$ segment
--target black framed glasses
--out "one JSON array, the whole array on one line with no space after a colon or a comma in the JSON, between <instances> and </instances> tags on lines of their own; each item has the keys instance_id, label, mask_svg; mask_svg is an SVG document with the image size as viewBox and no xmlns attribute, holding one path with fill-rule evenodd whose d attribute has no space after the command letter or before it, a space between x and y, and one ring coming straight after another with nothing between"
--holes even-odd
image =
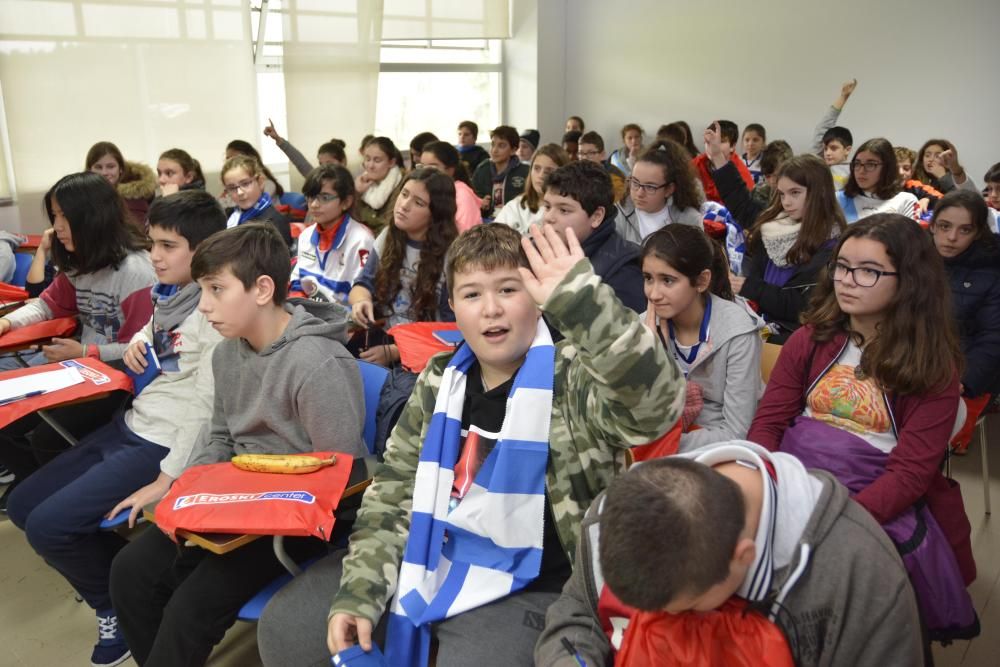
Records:
<instances>
[{"instance_id":1,"label":"black framed glasses","mask_svg":"<svg viewBox=\"0 0 1000 667\"><path fill-rule=\"evenodd\" d=\"M630 177L628 181L631 189L636 190L642 190L648 194L652 195L658 190L667 186L667 183L660 184L640 183L637 179Z\"/></svg>"},{"instance_id":2,"label":"black framed glasses","mask_svg":"<svg viewBox=\"0 0 1000 667\"><path fill-rule=\"evenodd\" d=\"M875 286L881 277L886 276L898 276L900 272L885 271L868 267L853 267L841 262L837 262L832 265L831 270L834 281L840 282L844 280L848 274L851 274L853 281L860 287L869 288Z\"/></svg>"},{"instance_id":3,"label":"black framed glasses","mask_svg":"<svg viewBox=\"0 0 1000 667\"><path fill-rule=\"evenodd\" d=\"M870 173L878 169L883 163L879 161L864 161L864 162L855 160L850 163L851 169L856 171L861 170Z\"/></svg>"}]
</instances>

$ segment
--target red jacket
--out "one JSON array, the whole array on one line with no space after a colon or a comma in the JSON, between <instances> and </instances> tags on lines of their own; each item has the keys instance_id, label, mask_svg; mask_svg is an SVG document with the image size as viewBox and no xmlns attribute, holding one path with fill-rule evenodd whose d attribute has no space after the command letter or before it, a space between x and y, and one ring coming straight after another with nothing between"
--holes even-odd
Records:
<instances>
[{"instance_id":1,"label":"red jacket","mask_svg":"<svg viewBox=\"0 0 1000 667\"><path fill-rule=\"evenodd\" d=\"M711 172L714 168L706 153L702 153L692 159L692 164L703 186L706 199L720 203L724 203L712 177ZM754 189L754 181L742 159L734 152L730 157L730 161L736 167L749 192Z\"/></svg>"},{"instance_id":2,"label":"red jacket","mask_svg":"<svg viewBox=\"0 0 1000 667\"><path fill-rule=\"evenodd\" d=\"M919 396L888 395L888 405L897 435L897 445L889 455L884 474L853 498L864 507L881 523L890 520L922 498L926 498L932 512L952 546L967 584L976 578L971 546L971 529L957 486L944 477L940 470L955 423L959 398L959 383L957 374L944 390ZM831 341L820 343L811 340L812 326L803 326L792 334L783 347L771 375L746 439L775 451L779 450L784 431L804 409L806 394L812 385L840 355L847 343L846 333L836 335Z\"/></svg>"}]
</instances>

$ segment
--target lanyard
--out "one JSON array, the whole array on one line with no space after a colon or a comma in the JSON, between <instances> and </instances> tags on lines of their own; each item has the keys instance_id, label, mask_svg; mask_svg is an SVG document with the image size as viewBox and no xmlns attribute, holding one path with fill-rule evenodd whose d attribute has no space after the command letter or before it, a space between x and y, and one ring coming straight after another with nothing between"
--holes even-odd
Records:
<instances>
[{"instance_id":1,"label":"lanyard","mask_svg":"<svg viewBox=\"0 0 1000 667\"><path fill-rule=\"evenodd\" d=\"M349 215L345 214L342 218L334 232L330 247L324 254L319 250L320 234L319 225L315 228L311 239L316 251L316 256L321 272L324 272L329 254L336 246L337 237L341 231L341 227L349 222Z\"/></svg>"},{"instance_id":2,"label":"lanyard","mask_svg":"<svg viewBox=\"0 0 1000 667\"><path fill-rule=\"evenodd\" d=\"M708 341L709 325L711 314L711 307L712 301L710 296L706 302L705 310L700 328L698 343L691 347L690 353L685 355L679 351L676 340L672 321L667 321L670 338L673 343L671 347L675 356L683 361L689 366L694 362L700 349L701 344ZM666 346L666 343L663 339L662 332L660 332L660 337Z\"/></svg>"}]
</instances>

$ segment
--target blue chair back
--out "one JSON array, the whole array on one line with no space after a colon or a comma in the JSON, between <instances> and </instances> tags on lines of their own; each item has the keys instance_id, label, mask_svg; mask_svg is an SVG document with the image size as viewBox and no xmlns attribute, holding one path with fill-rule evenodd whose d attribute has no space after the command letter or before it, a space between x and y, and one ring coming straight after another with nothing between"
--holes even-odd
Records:
<instances>
[{"instance_id":1,"label":"blue chair back","mask_svg":"<svg viewBox=\"0 0 1000 667\"><path fill-rule=\"evenodd\" d=\"M18 287L24 288L26 282L26 278L30 268L33 259L33 255L28 253L14 253L15 265L15 270L10 283Z\"/></svg>"},{"instance_id":2,"label":"blue chair back","mask_svg":"<svg viewBox=\"0 0 1000 667\"><path fill-rule=\"evenodd\" d=\"M279 199L280 203L302 210L308 210L308 205L305 197L303 194L296 192L284 192Z\"/></svg>"},{"instance_id":3,"label":"blue chair back","mask_svg":"<svg viewBox=\"0 0 1000 667\"><path fill-rule=\"evenodd\" d=\"M376 417L381 391L389 374L388 370L376 364L360 360L357 360L363 384L364 402L365 409L363 435L363 439L370 454L375 454L375 447Z\"/></svg>"}]
</instances>

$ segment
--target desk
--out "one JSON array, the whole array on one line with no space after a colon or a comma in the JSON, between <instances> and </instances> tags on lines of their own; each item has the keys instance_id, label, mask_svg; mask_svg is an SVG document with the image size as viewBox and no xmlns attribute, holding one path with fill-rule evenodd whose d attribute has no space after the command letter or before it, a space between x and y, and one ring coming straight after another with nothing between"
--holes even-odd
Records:
<instances>
[{"instance_id":1,"label":"desk","mask_svg":"<svg viewBox=\"0 0 1000 667\"><path fill-rule=\"evenodd\" d=\"M179 528L176 532L177 537L219 555L228 553L260 538L267 536L263 535L208 533L197 533ZM371 483L377 463L376 456L368 456L361 458L355 458L347 486L341 497L341 505L338 510L356 509L360 504L360 496ZM144 517L150 522L154 522L155 504L143 508ZM350 502L347 507L343 505L345 499L358 497L357 502ZM279 550L281 536L274 536L276 540L276 554ZM280 554L278 559L286 563Z\"/></svg>"},{"instance_id":2,"label":"desk","mask_svg":"<svg viewBox=\"0 0 1000 667\"><path fill-rule=\"evenodd\" d=\"M15 252L26 253L34 253L41 243L42 235L38 234L30 234L25 235L27 240L17 248Z\"/></svg>"}]
</instances>

